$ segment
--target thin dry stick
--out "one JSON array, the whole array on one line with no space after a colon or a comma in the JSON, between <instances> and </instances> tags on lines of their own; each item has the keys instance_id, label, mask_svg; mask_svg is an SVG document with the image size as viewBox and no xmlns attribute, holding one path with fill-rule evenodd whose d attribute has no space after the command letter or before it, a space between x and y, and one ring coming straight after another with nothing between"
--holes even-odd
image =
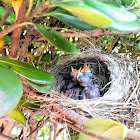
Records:
<instances>
[{"instance_id":1,"label":"thin dry stick","mask_svg":"<svg viewBox=\"0 0 140 140\"><path fill-rule=\"evenodd\" d=\"M53 140L57 140L56 139L57 128L58 124L55 122L53 125L53 131L54 133Z\"/></svg>"},{"instance_id":2,"label":"thin dry stick","mask_svg":"<svg viewBox=\"0 0 140 140\"><path fill-rule=\"evenodd\" d=\"M136 58L135 57L135 51L136 39L137 38L135 33L134 38L134 43L132 49L132 59Z\"/></svg>"},{"instance_id":3,"label":"thin dry stick","mask_svg":"<svg viewBox=\"0 0 140 140\"><path fill-rule=\"evenodd\" d=\"M130 139L136 140L140 140L140 132L132 130L128 130L127 136L126 137Z\"/></svg>"},{"instance_id":4,"label":"thin dry stick","mask_svg":"<svg viewBox=\"0 0 140 140\"><path fill-rule=\"evenodd\" d=\"M114 40L110 47L110 50L109 50L111 53L115 44L118 39L118 35L116 35Z\"/></svg>"},{"instance_id":5,"label":"thin dry stick","mask_svg":"<svg viewBox=\"0 0 140 140\"><path fill-rule=\"evenodd\" d=\"M44 52L47 48L49 44L49 42L47 42L44 47L42 51L40 56L39 57L37 62L37 66L38 66L44 53Z\"/></svg>"},{"instance_id":6,"label":"thin dry stick","mask_svg":"<svg viewBox=\"0 0 140 140\"><path fill-rule=\"evenodd\" d=\"M41 118L41 122L40 120L37 126L27 137L31 136L32 134L41 128L49 121L49 117L48 116L44 122L44 116L42 120ZM42 121L43 121L43 122L42 123Z\"/></svg>"},{"instance_id":7,"label":"thin dry stick","mask_svg":"<svg viewBox=\"0 0 140 140\"><path fill-rule=\"evenodd\" d=\"M0 140L15 140L13 139L12 138L0 133Z\"/></svg>"},{"instance_id":8,"label":"thin dry stick","mask_svg":"<svg viewBox=\"0 0 140 140\"><path fill-rule=\"evenodd\" d=\"M56 138L62 133L65 128L61 128L61 130L60 128L56 135Z\"/></svg>"}]
</instances>

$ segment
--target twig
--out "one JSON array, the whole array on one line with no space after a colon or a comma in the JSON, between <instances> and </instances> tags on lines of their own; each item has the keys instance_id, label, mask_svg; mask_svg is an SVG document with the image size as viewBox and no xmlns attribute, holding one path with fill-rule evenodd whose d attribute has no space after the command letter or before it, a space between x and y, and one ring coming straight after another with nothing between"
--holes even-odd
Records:
<instances>
[{"instance_id":1,"label":"twig","mask_svg":"<svg viewBox=\"0 0 140 140\"><path fill-rule=\"evenodd\" d=\"M136 140L140 140L140 132L134 131L136 130L131 130L129 129L126 137L130 139Z\"/></svg>"},{"instance_id":2,"label":"twig","mask_svg":"<svg viewBox=\"0 0 140 140\"><path fill-rule=\"evenodd\" d=\"M3 25L8 17L11 13L13 9L12 7L9 7L7 11L0 22L0 27L3 26Z\"/></svg>"},{"instance_id":3,"label":"twig","mask_svg":"<svg viewBox=\"0 0 140 140\"><path fill-rule=\"evenodd\" d=\"M136 33L134 36L134 43L132 49L132 59L136 58L135 57L135 50L136 38Z\"/></svg>"},{"instance_id":4,"label":"twig","mask_svg":"<svg viewBox=\"0 0 140 140\"><path fill-rule=\"evenodd\" d=\"M26 37L21 48L19 59L19 61L24 61L24 59L25 59L28 52L28 47L32 39L32 37L30 36L26 36Z\"/></svg>"},{"instance_id":5,"label":"twig","mask_svg":"<svg viewBox=\"0 0 140 140\"><path fill-rule=\"evenodd\" d=\"M61 128L61 130L60 128L56 135L56 138L60 135L65 128Z\"/></svg>"},{"instance_id":6,"label":"twig","mask_svg":"<svg viewBox=\"0 0 140 140\"><path fill-rule=\"evenodd\" d=\"M10 32L14 30L18 27L20 27L18 23L19 22L16 23L12 25L11 25L7 28L1 32L0 33L0 38L1 38Z\"/></svg>"},{"instance_id":7,"label":"twig","mask_svg":"<svg viewBox=\"0 0 140 140\"><path fill-rule=\"evenodd\" d=\"M3 140L15 140L10 137L0 133L0 139Z\"/></svg>"},{"instance_id":8,"label":"twig","mask_svg":"<svg viewBox=\"0 0 140 140\"><path fill-rule=\"evenodd\" d=\"M36 66L39 66L39 64L44 53L44 52L47 48L49 44L49 42L47 42L44 47L41 53L41 54L38 59Z\"/></svg>"},{"instance_id":9,"label":"twig","mask_svg":"<svg viewBox=\"0 0 140 140\"><path fill-rule=\"evenodd\" d=\"M54 133L53 140L57 140L56 139L57 128L58 124L55 122L53 126L53 131Z\"/></svg>"},{"instance_id":10,"label":"twig","mask_svg":"<svg viewBox=\"0 0 140 140\"><path fill-rule=\"evenodd\" d=\"M109 48L110 48L110 51L111 53L114 48L114 46L116 42L118 39L118 35L116 35L114 41L113 42Z\"/></svg>"},{"instance_id":11,"label":"twig","mask_svg":"<svg viewBox=\"0 0 140 140\"><path fill-rule=\"evenodd\" d=\"M44 123L45 125L47 121L48 123L49 117L47 117L45 121L44 120L44 118L42 119L41 120L37 127L26 137L28 137L34 133L34 132L38 130L42 127L44 126ZM44 121L43 123L40 122ZM41 123L41 124L40 125L40 123Z\"/></svg>"}]
</instances>

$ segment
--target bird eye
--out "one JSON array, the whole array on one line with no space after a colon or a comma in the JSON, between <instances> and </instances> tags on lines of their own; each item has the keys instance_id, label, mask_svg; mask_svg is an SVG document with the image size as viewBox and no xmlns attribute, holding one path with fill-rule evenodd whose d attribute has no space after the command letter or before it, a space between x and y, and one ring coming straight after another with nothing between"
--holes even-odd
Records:
<instances>
[{"instance_id":1,"label":"bird eye","mask_svg":"<svg viewBox=\"0 0 140 140\"><path fill-rule=\"evenodd\" d=\"M71 72L70 75L71 78L74 78L75 77L75 73Z\"/></svg>"}]
</instances>

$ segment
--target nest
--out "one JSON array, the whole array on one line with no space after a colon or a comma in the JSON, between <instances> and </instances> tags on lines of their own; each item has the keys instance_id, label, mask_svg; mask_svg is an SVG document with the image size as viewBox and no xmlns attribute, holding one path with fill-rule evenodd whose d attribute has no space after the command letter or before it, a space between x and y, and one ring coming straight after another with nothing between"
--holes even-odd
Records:
<instances>
[{"instance_id":1,"label":"nest","mask_svg":"<svg viewBox=\"0 0 140 140\"><path fill-rule=\"evenodd\" d=\"M88 41L84 41L78 45L82 52L81 54L72 54L59 57L58 59L53 61L48 71L53 74L56 78L56 82L54 84L53 90L57 92L57 96L52 94L56 100L61 100L61 104L67 108L73 110L80 115L90 118L101 118L115 120L123 123L128 124L133 127L139 124L139 115L138 106L140 89L139 76L137 65L134 61L123 58L122 56L111 54L106 53L94 47L92 43ZM93 81L101 87L104 95L97 99L74 100L70 98L66 97L60 93L62 87L67 85L69 80L69 75L71 71L71 66L77 69L84 65L85 62L89 64L93 75Z\"/></svg>"}]
</instances>

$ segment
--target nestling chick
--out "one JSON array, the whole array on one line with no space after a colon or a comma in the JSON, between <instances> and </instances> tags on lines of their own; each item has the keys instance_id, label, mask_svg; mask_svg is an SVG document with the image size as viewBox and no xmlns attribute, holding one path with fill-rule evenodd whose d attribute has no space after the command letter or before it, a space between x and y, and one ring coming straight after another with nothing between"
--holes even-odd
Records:
<instances>
[{"instance_id":1,"label":"nestling chick","mask_svg":"<svg viewBox=\"0 0 140 140\"><path fill-rule=\"evenodd\" d=\"M63 94L74 99L80 99L78 100L87 99L92 99L96 98L101 97L99 87L93 83L92 78L92 74L90 69L89 68L89 64L87 64L85 63L82 70L81 69L77 70L72 67L71 68L72 72L70 73L71 81L67 86L65 90L64 89Z\"/></svg>"}]
</instances>

